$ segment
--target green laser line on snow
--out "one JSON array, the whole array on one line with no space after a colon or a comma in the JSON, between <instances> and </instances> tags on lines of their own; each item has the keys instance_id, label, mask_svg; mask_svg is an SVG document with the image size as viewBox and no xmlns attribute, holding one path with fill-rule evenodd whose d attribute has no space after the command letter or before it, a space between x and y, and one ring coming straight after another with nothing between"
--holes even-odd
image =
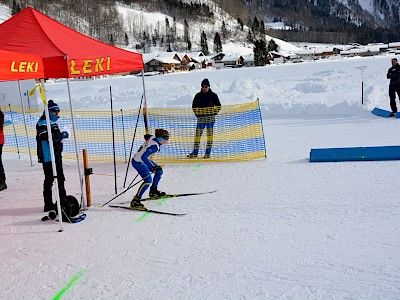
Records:
<instances>
[{"instance_id":1,"label":"green laser line on snow","mask_svg":"<svg viewBox=\"0 0 400 300\"><path fill-rule=\"evenodd\" d=\"M67 283L67 285L58 292L52 299L53 300L57 300L61 299L61 298L76 282L83 276L86 271L87 270L81 270L81 271L74 275L71 280Z\"/></svg>"}]
</instances>

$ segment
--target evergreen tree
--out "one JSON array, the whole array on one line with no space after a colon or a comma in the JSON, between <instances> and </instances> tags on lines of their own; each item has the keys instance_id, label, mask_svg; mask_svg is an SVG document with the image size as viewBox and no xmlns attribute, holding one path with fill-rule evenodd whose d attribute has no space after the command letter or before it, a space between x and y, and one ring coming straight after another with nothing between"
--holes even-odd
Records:
<instances>
[{"instance_id":1,"label":"evergreen tree","mask_svg":"<svg viewBox=\"0 0 400 300\"><path fill-rule=\"evenodd\" d=\"M109 45L115 46L113 45L115 45L114 42L113 34L112 33L110 34Z\"/></svg>"},{"instance_id":2,"label":"evergreen tree","mask_svg":"<svg viewBox=\"0 0 400 300\"><path fill-rule=\"evenodd\" d=\"M240 17L238 17L237 20L240 27L243 32L244 26L243 22Z\"/></svg>"},{"instance_id":3,"label":"evergreen tree","mask_svg":"<svg viewBox=\"0 0 400 300\"><path fill-rule=\"evenodd\" d=\"M173 24L171 30L171 44L175 44L177 37L177 32L176 19L174 16L173 20Z\"/></svg>"},{"instance_id":4,"label":"evergreen tree","mask_svg":"<svg viewBox=\"0 0 400 300\"><path fill-rule=\"evenodd\" d=\"M249 29L248 31L247 40L249 43L253 43L254 41L254 40L251 30Z\"/></svg>"},{"instance_id":5,"label":"evergreen tree","mask_svg":"<svg viewBox=\"0 0 400 300\"><path fill-rule=\"evenodd\" d=\"M191 44L189 30L189 26L185 18L184 23L184 41L186 44L186 46L187 50L191 50Z\"/></svg>"},{"instance_id":6,"label":"evergreen tree","mask_svg":"<svg viewBox=\"0 0 400 300\"><path fill-rule=\"evenodd\" d=\"M160 37L157 29L154 29L153 37L152 38L152 42L154 47L157 46L157 41L161 40L160 39Z\"/></svg>"},{"instance_id":7,"label":"evergreen tree","mask_svg":"<svg viewBox=\"0 0 400 300\"><path fill-rule=\"evenodd\" d=\"M268 52L273 51L277 51L278 47L278 46L273 39L271 39L268 44Z\"/></svg>"},{"instance_id":8,"label":"evergreen tree","mask_svg":"<svg viewBox=\"0 0 400 300\"><path fill-rule=\"evenodd\" d=\"M214 41L214 45L213 49L214 53L219 53L223 51L222 49L222 45L219 33L217 31L215 34Z\"/></svg>"},{"instance_id":9,"label":"evergreen tree","mask_svg":"<svg viewBox=\"0 0 400 300\"><path fill-rule=\"evenodd\" d=\"M258 39L260 40L256 40L254 44L255 45L253 50L254 54L254 61L256 66L264 66L267 62L268 51L267 49L266 42L262 39Z\"/></svg>"},{"instance_id":10,"label":"evergreen tree","mask_svg":"<svg viewBox=\"0 0 400 300\"><path fill-rule=\"evenodd\" d=\"M222 38L224 42L225 42L228 37L228 33L225 22L223 20L221 28Z\"/></svg>"},{"instance_id":11,"label":"evergreen tree","mask_svg":"<svg viewBox=\"0 0 400 300\"><path fill-rule=\"evenodd\" d=\"M165 20L165 29L166 43L167 51L170 52L171 50L171 31L169 21L167 17Z\"/></svg>"},{"instance_id":12,"label":"evergreen tree","mask_svg":"<svg viewBox=\"0 0 400 300\"><path fill-rule=\"evenodd\" d=\"M210 54L209 53L208 47L206 33L205 35L204 29L201 35L201 48L202 52L206 55Z\"/></svg>"},{"instance_id":13,"label":"evergreen tree","mask_svg":"<svg viewBox=\"0 0 400 300\"><path fill-rule=\"evenodd\" d=\"M128 46L129 44L129 39L127 33L125 33L125 46Z\"/></svg>"},{"instance_id":14,"label":"evergreen tree","mask_svg":"<svg viewBox=\"0 0 400 300\"><path fill-rule=\"evenodd\" d=\"M257 34L260 30L260 25L258 20L257 17L254 17L253 23L252 26L252 33L253 31L254 35L258 35Z\"/></svg>"},{"instance_id":15,"label":"evergreen tree","mask_svg":"<svg viewBox=\"0 0 400 300\"><path fill-rule=\"evenodd\" d=\"M263 20L262 22L261 20L260 25L259 31L263 38L264 38L265 32L265 25Z\"/></svg>"},{"instance_id":16,"label":"evergreen tree","mask_svg":"<svg viewBox=\"0 0 400 300\"><path fill-rule=\"evenodd\" d=\"M17 0L13 0L12 5L11 14L14 15L18 13L21 9L19 5L16 1Z\"/></svg>"}]
</instances>

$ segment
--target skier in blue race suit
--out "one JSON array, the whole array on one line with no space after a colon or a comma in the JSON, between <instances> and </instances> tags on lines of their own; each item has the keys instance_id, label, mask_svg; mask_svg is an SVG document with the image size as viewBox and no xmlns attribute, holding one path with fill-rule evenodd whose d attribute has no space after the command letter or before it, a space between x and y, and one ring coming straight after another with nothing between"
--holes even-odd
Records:
<instances>
[{"instance_id":1,"label":"skier in blue race suit","mask_svg":"<svg viewBox=\"0 0 400 300\"><path fill-rule=\"evenodd\" d=\"M143 179L143 181L131 203L131 207L141 210L145 210L145 208L140 201L143 195L150 185L149 197L159 198L166 195L166 193L159 191L157 187L163 173L162 167L153 162L150 157L160 151L160 146L168 143L169 137L168 131L163 129L155 129L155 135L145 134L145 142L139 149L137 153L133 156L132 165ZM151 173L154 173L154 178L151 177Z\"/></svg>"}]
</instances>

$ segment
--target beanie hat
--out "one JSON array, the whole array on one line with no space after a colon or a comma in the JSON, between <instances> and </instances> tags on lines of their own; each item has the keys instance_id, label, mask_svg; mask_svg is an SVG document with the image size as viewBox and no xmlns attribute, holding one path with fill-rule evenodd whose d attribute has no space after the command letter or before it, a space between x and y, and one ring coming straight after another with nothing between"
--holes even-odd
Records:
<instances>
[{"instance_id":1,"label":"beanie hat","mask_svg":"<svg viewBox=\"0 0 400 300\"><path fill-rule=\"evenodd\" d=\"M201 81L201 86L210 86L209 80L206 78L204 79L203 79L202 83Z\"/></svg>"},{"instance_id":2,"label":"beanie hat","mask_svg":"<svg viewBox=\"0 0 400 300\"><path fill-rule=\"evenodd\" d=\"M60 111L60 109L59 107L53 100L49 100L48 103L48 110L53 111Z\"/></svg>"}]
</instances>

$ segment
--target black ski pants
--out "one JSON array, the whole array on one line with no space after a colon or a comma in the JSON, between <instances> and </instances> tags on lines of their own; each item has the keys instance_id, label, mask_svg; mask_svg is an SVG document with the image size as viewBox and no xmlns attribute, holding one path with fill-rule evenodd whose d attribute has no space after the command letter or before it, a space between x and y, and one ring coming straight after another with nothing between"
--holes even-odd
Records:
<instances>
[{"instance_id":1,"label":"black ski pants","mask_svg":"<svg viewBox=\"0 0 400 300\"><path fill-rule=\"evenodd\" d=\"M396 98L396 92L400 100L400 85L396 85L398 84L394 85L389 85L389 90L390 104L392 111L392 112L397 113Z\"/></svg>"},{"instance_id":2,"label":"black ski pants","mask_svg":"<svg viewBox=\"0 0 400 300\"><path fill-rule=\"evenodd\" d=\"M54 181L52 165L52 161L41 164L43 165L43 168L45 177L43 187L43 193L44 201L45 205L51 205L53 204L52 197L52 186ZM64 184L65 180L62 164L62 159L56 159L56 167L58 183L59 194L60 198L64 197L66 196L66 192Z\"/></svg>"}]
</instances>

